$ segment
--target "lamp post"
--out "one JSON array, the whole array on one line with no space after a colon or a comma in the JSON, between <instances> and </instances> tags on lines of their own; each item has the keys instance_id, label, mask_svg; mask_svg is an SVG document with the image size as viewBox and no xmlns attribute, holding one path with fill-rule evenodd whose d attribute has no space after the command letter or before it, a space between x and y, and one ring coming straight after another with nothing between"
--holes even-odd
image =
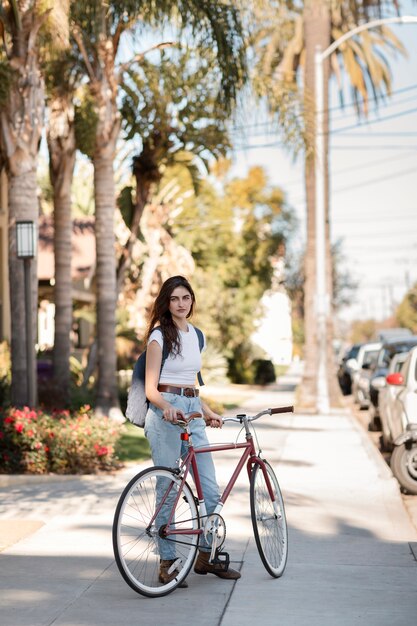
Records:
<instances>
[{"instance_id":1,"label":"lamp post","mask_svg":"<svg viewBox=\"0 0 417 626\"><path fill-rule=\"evenodd\" d=\"M417 23L417 16L405 16L379 19L365 23L347 32L332 43L329 47L322 51L320 46L317 46L315 54L315 205L315 226L316 286L316 304L318 351L318 375L316 408L319 413L329 414L329 396L327 374L327 359L326 355L327 335L327 317L330 307L330 295L327 290L326 277L325 222L325 151L324 128L324 81L323 62L343 43L361 32L384 25L398 23L398 24Z\"/></svg>"},{"instance_id":2,"label":"lamp post","mask_svg":"<svg viewBox=\"0 0 417 626\"><path fill-rule=\"evenodd\" d=\"M35 382L36 368L33 335L32 300L31 277L31 260L36 257L37 247L37 229L36 224L32 221L18 221L16 224L16 243L17 257L24 261L25 307L26 354L27 390L27 400L28 406L33 407L36 402L36 389Z\"/></svg>"}]
</instances>

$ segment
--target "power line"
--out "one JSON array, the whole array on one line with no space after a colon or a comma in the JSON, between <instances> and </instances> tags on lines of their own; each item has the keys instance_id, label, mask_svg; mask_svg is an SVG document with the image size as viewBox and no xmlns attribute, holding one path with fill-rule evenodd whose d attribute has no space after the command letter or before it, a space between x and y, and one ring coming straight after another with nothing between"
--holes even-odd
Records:
<instances>
[{"instance_id":1,"label":"power line","mask_svg":"<svg viewBox=\"0 0 417 626\"><path fill-rule=\"evenodd\" d=\"M374 137L378 138L379 137L417 137L417 132L397 131L390 132L373 132L368 135L367 138ZM349 138L354 138L358 137L363 139L364 137L363 133L349 133Z\"/></svg>"},{"instance_id":2,"label":"power line","mask_svg":"<svg viewBox=\"0 0 417 626\"><path fill-rule=\"evenodd\" d=\"M383 182L390 180L394 178L399 178L417 172L417 165L412 168L398 172L394 173L390 175L381 176L377 178L371 179L357 184L339 188L332 191L333 194L349 191L368 186L376 183Z\"/></svg>"},{"instance_id":3,"label":"power line","mask_svg":"<svg viewBox=\"0 0 417 626\"><path fill-rule=\"evenodd\" d=\"M357 190L357 189L370 186L377 183L382 183L396 178L400 178L417 172L417 167L415 166L408 170L404 170L400 172L394 173L390 175L384 175L377 178L367 180L363 182L352 185L347 186L334 189L331 190L331 196L336 195L340 193L344 193ZM304 197L299 197L291 201L291 205L296 205L306 201ZM364 209L360 207L362 210Z\"/></svg>"},{"instance_id":4,"label":"power line","mask_svg":"<svg viewBox=\"0 0 417 626\"><path fill-rule=\"evenodd\" d=\"M345 109L346 109L357 104L353 100L350 103L327 108L323 109L322 113L336 111L340 111L344 113L343 117L345 118L352 115L357 115L356 111L346 113ZM242 130L246 130L249 128L256 128L274 125L270 120L261 122L257 122L249 124L231 127L231 132L238 132ZM417 88L417 83L407 86L407 87L392 91L386 98L391 98L395 95L408 92ZM414 100L414 98L407 98L407 99L395 102L393 99L388 102L384 102L385 108L392 106L398 106L399 104ZM368 99L368 102L381 100L381 97L373 97ZM300 115L298 116L300 119L304 116Z\"/></svg>"},{"instance_id":5,"label":"power line","mask_svg":"<svg viewBox=\"0 0 417 626\"><path fill-rule=\"evenodd\" d=\"M370 258L365 261L366 265L377 264L382 267L386 268L387 265L392 269L392 263L405 267L409 267L411 263L415 264L417 261L417 257L410 258L410 260L405 261L395 256L395 251L391 250L386 253L390 257L386 259L386 263L384 263L384 260L380 258L376 258L376 255L374 255ZM363 265L364 263L362 255L361 260L349 258L348 263L350 265L356 265L360 266L360 271L364 272ZM401 253L397 248L396 253Z\"/></svg>"},{"instance_id":6,"label":"power line","mask_svg":"<svg viewBox=\"0 0 417 626\"><path fill-rule=\"evenodd\" d=\"M368 162L369 161L344 168L332 171L330 176L333 178L340 175L354 171L361 170L365 167L368 169L387 162L392 162L392 156L390 156ZM299 179L295 179L285 183L283 186L286 190L291 187L304 185L304 179L300 178ZM413 153L411 150L410 152L400 156L396 159L396 163L412 155Z\"/></svg>"},{"instance_id":7,"label":"power line","mask_svg":"<svg viewBox=\"0 0 417 626\"><path fill-rule=\"evenodd\" d=\"M417 88L417 83L408 86L397 90L393 90L391 93L386 96L381 97L376 96L368 98L367 102L371 102L380 100L386 98L391 98L392 96L411 91ZM327 108L322 111L325 112L338 111L336 110L342 111L346 108L351 107L355 107L357 103L354 101L352 101L346 105L344 104L333 107ZM388 105L392 104L392 102L389 102ZM356 110L352 113L356 114Z\"/></svg>"},{"instance_id":8,"label":"power line","mask_svg":"<svg viewBox=\"0 0 417 626\"><path fill-rule=\"evenodd\" d=\"M415 238L414 232L406 232L402 231L394 232L390 231L385 233L372 233L372 235L365 233L361 233L347 234L343 236L344 242L346 241L359 239L366 238L371 241L375 239L383 239L387 237L393 238L399 236L405 237L406 235L411 236Z\"/></svg>"},{"instance_id":9,"label":"power line","mask_svg":"<svg viewBox=\"0 0 417 626\"><path fill-rule=\"evenodd\" d=\"M415 102L416 98L415 94L410 97L393 100L386 101L382 104L380 108L374 110L370 113L375 115L381 111L393 108L409 102ZM340 111L341 115L333 116L329 119L332 121L337 121L343 118L355 116L358 117L357 111L346 112ZM362 118L365 118L365 121L367 121L367 116L363 115Z\"/></svg>"},{"instance_id":10,"label":"power line","mask_svg":"<svg viewBox=\"0 0 417 626\"><path fill-rule=\"evenodd\" d=\"M386 150L417 150L417 145L394 145L387 144L383 145L368 145L331 145L331 150L371 150L375 151ZM288 146L281 141L276 141L254 145L249 145L233 146L231 151L236 152L256 149L275 148L287 148Z\"/></svg>"},{"instance_id":11,"label":"power line","mask_svg":"<svg viewBox=\"0 0 417 626\"><path fill-rule=\"evenodd\" d=\"M332 145L330 150L356 150L354 151L363 150L371 150L375 151L386 150L417 150L417 145L403 145L399 144L395 145L391 145L387 144L383 145Z\"/></svg>"},{"instance_id":12,"label":"power line","mask_svg":"<svg viewBox=\"0 0 417 626\"><path fill-rule=\"evenodd\" d=\"M374 119L366 123L373 124L384 122L389 120L394 119L417 112L417 108L413 108L400 112L381 118ZM366 126L360 123L359 124L355 124L336 129L333 129L327 133L332 135L341 133L347 130L355 129Z\"/></svg>"},{"instance_id":13,"label":"power line","mask_svg":"<svg viewBox=\"0 0 417 626\"><path fill-rule=\"evenodd\" d=\"M362 252L359 256L367 255L365 254L369 253L384 253L392 251L399 253L398 245L390 246L384 246L378 245L374 246L371 244L367 244L365 249L362 244L362 246L352 246L348 245L343 249L345 253L352 253L358 251ZM416 243L408 245L401 244L401 253L405 250L413 251L417 249L417 244Z\"/></svg>"},{"instance_id":14,"label":"power line","mask_svg":"<svg viewBox=\"0 0 417 626\"><path fill-rule=\"evenodd\" d=\"M415 213L409 216L395 216L397 215L385 216L384 214L384 223L388 221L396 221L394 222L405 220L410 221L410 219L417 219L417 209L409 209ZM358 218L354 218L350 219L349 218L343 219L345 218L339 219L336 215L335 219L331 218L331 224L334 225L341 223L351 223L358 224ZM361 225L365 222L370 222L375 223L376 217L367 217L361 215ZM375 207L379 213L380 215L380 207ZM370 208L367 207L367 214Z\"/></svg>"}]
</instances>

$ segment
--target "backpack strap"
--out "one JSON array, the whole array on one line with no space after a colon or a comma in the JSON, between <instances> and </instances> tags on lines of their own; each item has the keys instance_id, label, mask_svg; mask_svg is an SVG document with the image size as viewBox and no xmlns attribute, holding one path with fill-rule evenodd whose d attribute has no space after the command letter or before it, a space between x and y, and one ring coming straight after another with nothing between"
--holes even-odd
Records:
<instances>
[{"instance_id":1,"label":"backpack strap","mask_svg":"<svg viewBox=\"0 0 417 626\"><path fill-rule=\"evenodd\" d=\"M200 353L202 351L204 347L204 336L202 331L198 328L194 326L194 328L196 332L198 337ZM197 378L200 386L204 386L204 382L201 374L201 370L197 374Z\"/></svg>"}]
</instances>

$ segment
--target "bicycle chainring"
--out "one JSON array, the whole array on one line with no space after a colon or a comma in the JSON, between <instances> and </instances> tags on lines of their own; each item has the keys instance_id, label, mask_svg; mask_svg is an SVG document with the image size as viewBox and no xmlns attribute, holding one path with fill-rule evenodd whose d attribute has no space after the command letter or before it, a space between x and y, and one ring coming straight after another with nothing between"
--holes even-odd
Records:
<instances>
[{"instance_id":1,"label":"bicycle chainring","mask_svg":"<svg viewBox=\"0 0 417 626\"><path fill-rule=\"evenodd\" d=\"M221 515L214 513L209 515L208 514L206 521L204 525L204 537L208 544L212 549L213 554L217 551L221 549L224 544L226 537L226 525L224 520Z\"/></svg>"}]
</instances>

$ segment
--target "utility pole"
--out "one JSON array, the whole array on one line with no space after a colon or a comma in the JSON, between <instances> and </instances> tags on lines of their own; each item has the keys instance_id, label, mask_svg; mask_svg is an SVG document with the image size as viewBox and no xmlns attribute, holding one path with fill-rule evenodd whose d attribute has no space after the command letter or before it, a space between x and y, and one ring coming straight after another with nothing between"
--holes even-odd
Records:
<instances>
[{"instance_id":1,"label":"utility pole","mask_svg":"<svg viewBox=\"0 0 417 626\"><path fill-rule=\"evenodd\" d=\"M328 414L330 409L327 376L328 365L326 352L327 340L326 318L331 294L327 294L326 273L325 236L325 173L324 113L324 78L323 65L325 60L342 44L360 32L388 24L398 24L417 23L417 16L404 16L402 17L384 18L371 21L354 28L340 37L323 51L317 46L315 54L315 148L316 225L316 307L318 358L318 374L316 408L319 413Z\"/></svg>"}]
</instances>

